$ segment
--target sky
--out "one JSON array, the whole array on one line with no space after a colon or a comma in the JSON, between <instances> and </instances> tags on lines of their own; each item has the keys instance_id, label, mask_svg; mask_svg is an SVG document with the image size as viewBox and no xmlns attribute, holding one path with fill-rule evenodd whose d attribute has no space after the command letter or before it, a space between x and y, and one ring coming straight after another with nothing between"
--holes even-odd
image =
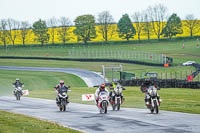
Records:
<instances>
[{"instance_id":1,"label":"sky","mask_svg":"<svg viewBox=\"0 0 200 133\"><path fill-rule=\"evenodd\" d=\"M58 18L63 16L69 18L73 22L77 16L87 14L91 14L96 17L101 12L106 10L110 12L116 23L122 15L126 13L132 16L134 12L145 10L148 6L152 6L156 4L162 4L167 7L168 11L167 14L170 15L173 13L177 13L183 20L187 14L193 14L196 18L200 19L200 0L0 0L0 19L4 19L11 18L21 21L29 21L31 24L39 19L47 20L53 17Z\"/></svg>"}]
</instances>

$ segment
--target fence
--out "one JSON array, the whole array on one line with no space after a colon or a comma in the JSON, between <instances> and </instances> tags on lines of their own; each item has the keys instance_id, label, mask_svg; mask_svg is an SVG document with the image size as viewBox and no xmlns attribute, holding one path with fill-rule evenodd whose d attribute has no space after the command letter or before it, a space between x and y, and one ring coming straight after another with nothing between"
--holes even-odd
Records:
<instances>
[{"instance_id":1,"label":"fence","mask_svg":"<svg viewBox=\"0 0 200 133\"><path fill-rule=\"evenodd\" d=\"M167 63L167 59L166 55L163 54L151 53L140 51L122 50L117 50L101 49L89 49L79 48L75 48L73 49L69 49L67 52L68 57L73 58L92 58L97 59L101 58L108 59L115 59L130 60L146 62L161 64L165 64Z\"/></svg>"}]
</instances>

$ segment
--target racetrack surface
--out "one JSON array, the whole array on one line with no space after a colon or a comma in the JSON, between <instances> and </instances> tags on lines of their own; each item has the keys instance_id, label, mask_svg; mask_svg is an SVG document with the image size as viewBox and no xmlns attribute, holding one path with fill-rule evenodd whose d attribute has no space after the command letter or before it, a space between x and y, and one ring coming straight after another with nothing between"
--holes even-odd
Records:
<instances>
[{"instance_id":1,"label":"racetrack surface","mask_svg":"<svg viewBox=\"0 0 200 133\"><path fill-rule=\"evenodd\" d=\"M82 104L70 103L67 107L67 112L59 112L54 100L48 100L32 98L22 97L21 101L16 101L14 97L4 96L0 98L0 110L5 110L11 112L22 114L38 118L43 120L47 120L55 122L65 126L69 127L83 131L93 133L131 133L135 132L136 133L147 133L151 132L158 133L199 133L200 129L200 115L196 114L179 113L177 112L162 111L158 114L150 114L148 109L123 108L119 111L113 111L110 109L108 110L108 114L100 114L96 106L94 105L86 105Z\"/></svg>"},{"instance_id":2,"label":"racetrack surface","mask_svg":"<svg viewBox=\"0 0 200 133\"><path fill-rule=\"evenodd\" d=\"M5 70L15 70L32 71L48 71L59 72L63 72L73 74L79 77L86 83L88 87L91 87L99 85L103 83L104 83L104 81L103 77L94 72L89 71L87 70L71 68L54 68L38 67L24 67L8 66L0 66L0 69Z\"/></svg>"}]
</instances>

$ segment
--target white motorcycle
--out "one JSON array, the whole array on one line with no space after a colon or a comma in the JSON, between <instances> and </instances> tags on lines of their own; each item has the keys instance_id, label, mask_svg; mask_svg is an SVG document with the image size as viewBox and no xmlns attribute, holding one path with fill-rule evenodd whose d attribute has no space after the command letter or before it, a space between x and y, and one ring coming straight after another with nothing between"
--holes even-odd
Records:
<instances>
[{"instance_id":1,"label":"white motorcycle","mask_svg":"<svg viewBox=\"0 0 200 133\"><path fill-rule=\"evenodd\" d=\"M159 113L159 108L161 100L159 97L158 93L157 92L158 89L153 86L151 86L149 87L147 92L149 96L148 99L150 99L148 103L147 101L146 104L147 108L149 108L151 112L151 113L155 113L153 112L158 113Z\"/></svg>"},{"instance_id":2,"label":"white motorcycle","mask_svg":"<svg viewBox=\"0 0 200 133\"><path fill-rule=\"evenodd\" d=\"M105 91L103 91L99 93L99 99L97 105L98 109L99 107L100 113L105 113L106 114L107 113L107 109L109 104L109 94Z\"/></svg>"},{"instance_id":3,"label":"white motorcycle","mask_svg":"<svg viewBox=\"0 0 200 133\"><path fill-rule=\"evenodd\" d=\"M123 98L122 100L121 98L123 89L124 90L126 89L124 88L120 85L117 85L114 89L114 93L113 91L112 96L110 102L112 106L113 110L115 110L117 106L117 110L120 110L120 107L122 103Z\"/></svg>"},{"instance_id":4,"label":"white motorcycle","mask_svg":"<svg viewBox=\"0 0 200 133\"><path fill-rule=\"evenodd\" d=\"M17 86L13 85L14 89L14 94L16 98L16 100L20 100L21 96L23 96L22 88L25 86L23 84L20 88L20 86L16 87Z\"/></svg>"}]
</instances>

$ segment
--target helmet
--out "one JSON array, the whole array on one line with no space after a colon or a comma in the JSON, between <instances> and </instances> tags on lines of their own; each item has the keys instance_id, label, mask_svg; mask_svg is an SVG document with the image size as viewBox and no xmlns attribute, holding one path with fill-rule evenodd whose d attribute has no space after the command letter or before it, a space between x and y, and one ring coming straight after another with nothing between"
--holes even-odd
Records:
<instances>
[{"instance_id":1,"label":"helmet","mask_svg":"<svg viewBox=\"0 0 200 133\"><path fill-rule=\"evenodd\" d=\"M60 80L60 84L63 85L64 84L64 80Z\"/></svg>"},{"instance_id":2,"label":"helmet","mask_svg":"<svg viewBox=\"0 0 200 133\"><path fill-rule=\"evenodd\" d=\"M19 78L16 78L16 81L19 81Z\"/></svg>"},{"instance_id":3,"label":"helmet","mask_svg":"<svg viewBox=\"0 0 200 133\"><path fill-rule=\"evenodd\" d=\"M105 84L101 84L100 89L101 90L105 90Z\"/></svg>"}]
</instances>

